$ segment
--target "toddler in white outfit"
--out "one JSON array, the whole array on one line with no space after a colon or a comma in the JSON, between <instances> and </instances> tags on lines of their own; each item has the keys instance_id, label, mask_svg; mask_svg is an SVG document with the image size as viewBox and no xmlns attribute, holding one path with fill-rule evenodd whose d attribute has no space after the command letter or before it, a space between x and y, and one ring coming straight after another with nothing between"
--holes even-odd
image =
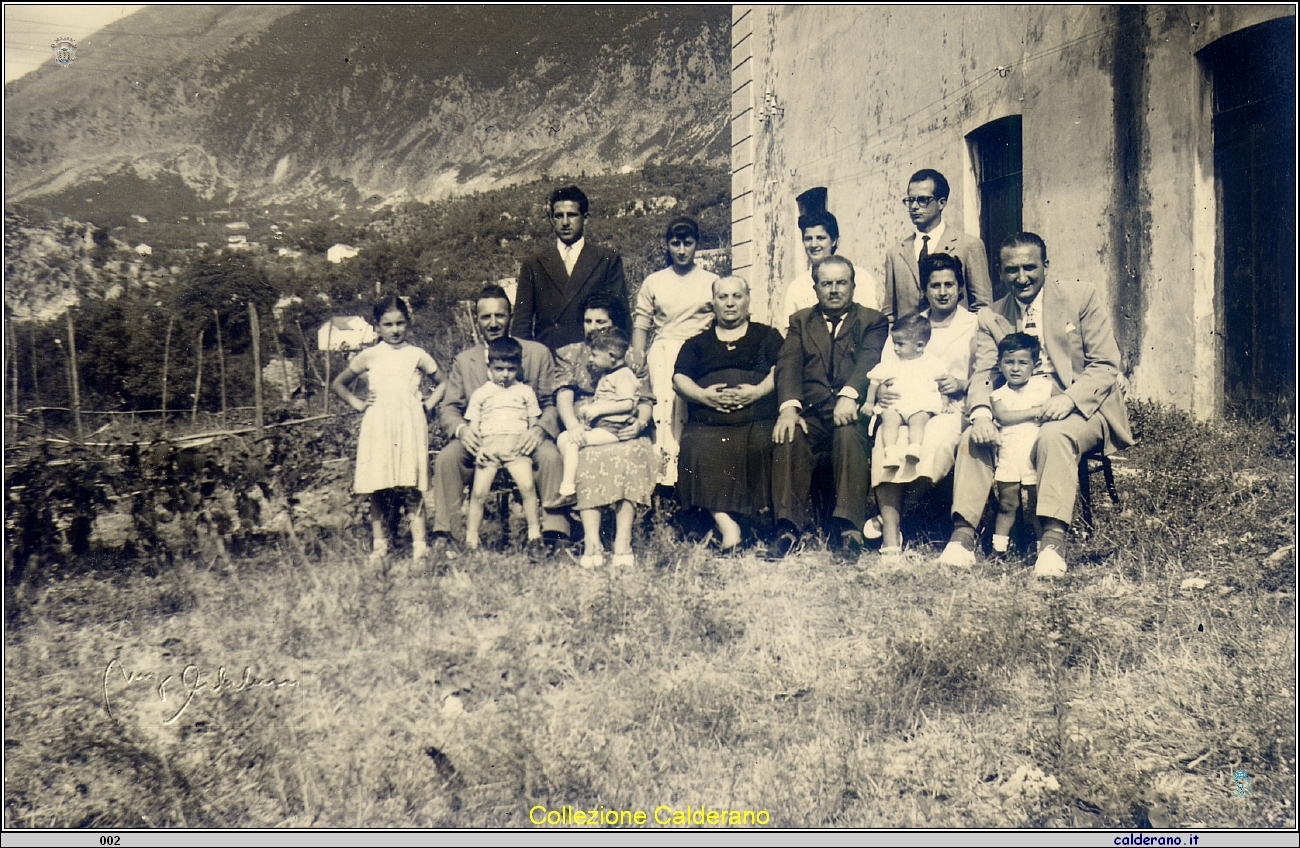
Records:
<instances>
[{"instance_id":1,"label":"toddler in white outfit","mask_svg":"<svg viewBox=\"0 0 1300 848\"><path fill-rule=\"evenodd\" d=\"M1022 485L1026 491L1036 536L1040 535L1036 505L1037 476L1032 456L1040 425L1038 418L1046 402L1055 393L1056 385L1052 377L1043 374L1035 375L1041 356L1040 341L1033 336L1023 333L1010 333L998 345L1000 371L1006 384L993 391L991 397L993 415L1000 427L1000 442L994 476L998 499L998 506L993 539L993 549L1003 554L1009 549L1009 536L1020 506Z\"/></svg>"},{"instance_id":2,"label":"toddler in white outfit","mask_svg":"<svg viewBox=\"0 0 1300 848\"><path fill-rule=\"evenodd\" d=\"M913 313L895 322L890 334L897 359L884 360L868 373L870 381L865 405L879 415L879 437L884 447L884 468L897 468L905 461L918 461L926 427L931 417L943 411L945 400L938 387L938 380L947 373L944 363L925 357L925 349L931 337L931 327L928 318ZM880 386L892 380L891 389L900 395L889 407L877 409L876 402ZM902 423L908 426L908 444L904 450L898 444Z\"/></svg>"}]
</instances>

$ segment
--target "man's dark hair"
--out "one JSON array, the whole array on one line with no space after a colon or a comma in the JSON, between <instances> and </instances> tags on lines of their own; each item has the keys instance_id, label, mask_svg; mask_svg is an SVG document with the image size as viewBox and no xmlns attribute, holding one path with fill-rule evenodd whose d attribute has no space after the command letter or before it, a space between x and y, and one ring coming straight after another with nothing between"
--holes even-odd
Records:
<instances>
[{"instance_id":1,"label":"man's dark hair","mask_svg":"<svg viewBox=\"0 0 1300 848\"><path fill-rule=\"evenodd\" d=\"M932 169L923 169L914 173L908 181L909 184L930 180L934 183L936 199L945 199L949 197L950 193L950 187L948 182L944 176L936 170Z\"/></svg>"},{"instance_id":2,"label":"man's dark hair","mask_svg":"<svg viewBox=\"0 0 1300 848\"><path fill-rule=\"evenodd\" d=\"M556 190L551 196L548 205L548 215L553 214L555 203L568 201L578 203L580 213L584 216L588 215L589 205L588 200L584 192L576 186L568 186Z\"/></svg>"},{"instance_id":3,"label":"man's dark hair","mask_svg":"<svg viewBox=\"0 0 1300 848\"><path fill-rule=\"evenodd\" d=\"M1041 345L1039 339L1026 333L1009 333L998 344L998 356L999 362L1005 354L1017 351L1029 351L1032 357L1037 362L1040 358Z\"/></svg>"},{"instance_id":4,"label":"man's dark hair","mask_svg":"<svg viewBox=\"0 0 1300 848\"><path fill-rule=\"evenodd\" d=\"M837 264L848 268L850 273L850 282L855 282L855 271L853 265L847 258L837 255L833 255L816 261L812 266L811 273L815 282L820 282L819 271L822 267L828 264Z\"/></svg>"},{"instance_id":5,"label":"man's dark hair","mask_svg":"<svg viewBox=\"0 0 1300 848\"><path fill-rule=\"evenodd\" d=\"M496 284L486 284L480 291L475 300L475 307L477 310L477 303L485 299L504 299L507 304L507 311L511 312L511 304L510 299L504 288Z\"/></svg>"},{"instance_id":6,"label":"man's dark hair","mask_svg":"<svg viewBox=\"0 0 1300 848\"><path fill-rule=\"evenodd\" d=\"M630 345L627 335L617 327L610 327L595 331L589 336L587 344L594 351L607 351L613 353L616 358L622 358Z\"/></svg>"},{"instance_id":7,"label":"man's dark hair","mask_svg":"<svg viewBox=\"0 0 1300 848\"><path fill-rule=\"evenodd\" d=\"M896 320L891 330L891 337L900 340L929 342L932 334L932 328L929 319L917 313L911 313Z\"/></svg>"},{"instance_id":8,"label":"man's dark hair","mask_svg":"<svg viewBox=\"0 0 1300 848\"><path fill-rule=\"evenodd\" d=\"M523 348L519 341L507 335L500 338L489 341L487 348L487 359L489 363L496 362L507 363L518 368L522 367Z\"/></svg>"},{"instance_id":9,"label":"man's dark hair","mask_svg":"<svg viewBox=\"0 0 1300 848\"><path fill-rule=\"evenodd\" d=\"M839 241L839 229L837 219L828 211L822 209L799 217L797 222L802 236L808 228L819 226L824 227L833 241Z\"/></svg>"},{"instance_id":10,"label":"man's dark hair","mask_svg":"<svg viewBox=\"0 0 1300 848\"><path fill-rule=\"evenodd\" d=\"M700 238L698 223L690 217L683 216L673 219L667 226L665 237L665 241L670 241L675 238L683 239L689 237L698 242Z\"/></svg>"},{"instance_id":11,"label":"man's dark hair","mask_svg":"<svg viewBox=\"0 0 1300 848\"><path fill-rule=\"evenodd\" d=\"M959 257L943 252L932 253L921 259L918 265L922 291L928 287L930 277L935 271L946 270L953 271L960 291L964 293L966 286L963 265Z\"/></svg>"},{"instance_id":12,"label":"man's dark hair","mask_svg":"<svg viewBox=\"0 0 1300 848\"><path fill-rule=\"evenodd\" d=\"M1007 237L1001 244L999 248L999 268L1000 266L1000 254L1002 249L1014 249L1020 247L1026 247L1035 246L1039 248L1042 262L1046 263L1048 258L1047 248L1042 238L1033 232L1023 231Z\"/></svg>"}]
</instances>

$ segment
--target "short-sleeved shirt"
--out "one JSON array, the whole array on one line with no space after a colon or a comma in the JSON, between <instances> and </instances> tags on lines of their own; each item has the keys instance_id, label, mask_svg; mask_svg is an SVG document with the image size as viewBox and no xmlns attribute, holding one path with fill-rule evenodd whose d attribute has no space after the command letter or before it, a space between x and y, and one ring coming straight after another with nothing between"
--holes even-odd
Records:
<instances>
[{"instance_id":1,"label":"short-sleeved shirt","mask_svg":"<svg viewBox=\"0 0 1300 848\"><path fill-rule=\"evenodd\" d=\"M1022 411L1031 409L1049 400L1054 390L1055 380L1048 375L1034 375L1019 389L1004 385L991 393L991 400L996 401L1009 410Z\"/></svg>"},{"instance_id":2,"label":"short-sleeved shirt","mask_svg":"<svg viewBox=\"0 0 1300 848\"><path fill-rule=\"evenodd\" d=\"M529 421L540 417L541 411L536 395L532 388L524 383L517 382L508 387L489 382L475 390L471 396L465 417L470 423L477 423L479 431L483 436L518 434L526 432L529 428Z\"/></svg>"},{"instance_id":3,"label":"short-sleeved shirt","mask_svg":"<svg viewBox=\"0 0 1300 848\"><path fill-rule=\"evenodd\" d=\"M632 401L634 405L640 400L642 380L628 367L624 366L603 375L596 384L595 392L591 399L592 402L622 401ZM624 413L617 413L600 416L596 421L591 422L593 426L616 432L632 421L636 416L634 409Z\"/></svg>"}]
</instances>

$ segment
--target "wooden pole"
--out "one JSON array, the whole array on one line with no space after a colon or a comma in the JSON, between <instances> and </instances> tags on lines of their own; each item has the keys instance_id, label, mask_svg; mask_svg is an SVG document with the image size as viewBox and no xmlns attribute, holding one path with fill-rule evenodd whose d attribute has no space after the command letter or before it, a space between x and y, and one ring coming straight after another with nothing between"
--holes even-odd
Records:
<instances>
[{"instance_id":1,"label":"wooden pole","mask_svg":"<svg viewBox=\"0 0 1300 848\"><path fill-rule=\"evenodd\" d=\"M195 424L197 420L197 413L202 383L203 361L203 349L205 330L201 328L198 338L197 370L196 377L196 383L191 418L191 423Z\"/></svg>"},{"instance_id":2,"label":"wooden pole","mask_svg":"<svg viewBox=\"0 0 1300 848\"><path fill-rule=\"evenodd\" d=\"M273 338L282 367L283 383L282 393L284 401L291 401L292 399L289 387L289 372L287 366L287 361L279 334L280 330L280 325L277 320L276 326L273 332Z\"/></svg>"},{"instance_id":3,"label":"wooden pole","mask_svg":"<svg viewBox=\"0 0 1300 848\"><path fill-rule=\"evenodd\" d=\"M325 363L324 404L324 414L329 415L330 396L332 391L331 383L332 381L332 353L331 349L332 337L332 317L327 326L326 350L324 351Z\"/></svg>"},{"instance_id":4,"label":"wooden pole","mask_svg":"<svg viewBox=\"0 0 1300 848\"><path fill-rule=\"evenodd\" d=\"M250 301L248 306L251 328L254 365L255 415L255 426L258 439L262 437L264 424L263 415L263 394L262 371L260 351L260 322L255 304Z\"/></svg>"},{"instance_id":5,"label":"wooden pole","mask_svg":"<svg viewBox=\"0 0 1300 848\"><path fill-rule=\"evenodd\" d=\"M309 367L313 375L319 382L321 378L318 370L314 361L310 355L310 349L300 321L295 321L299 333L303 351L304 387L306 383L306 374ZM304 388L304 395L306 398L307 393ZM328 391L328 386L325 386L325 390Z\"/></svg>"},{"instance_id":6,"label":"wooden pole","mask_svg":"<svg viewBox=\"0 0 1300 848\"><path fill-rule=\"evenodd\" d=\"M216 324L217 345L220 371L220 382L221 417L222 427L227 426L227 391L226 372L222 336L220 326L220 316L214 308L214 317Z\"/></svg>"},{"instance_id":7,"label":"wooden pole","mask_svg":"<svg viewBox=\"0 0 1300 848\"><path fill-rule=\"evenodd\" d=\"M67 323L69 342L69 359L70 367L69 376L73 401L74 419L78 442L84 440L84 433L81 412L81 402L79 388L77 353L75 337L75 330L70 309L65 314Z\"/></svg>"},{"instance_id":8,"label":"wooden pole","mask_svg":"<svg viewBox=\"0 0 1300 848\"><path fill-rule=\"evenodd\" d=\"M33 384L33 392L40 420L41 432L45 433L45 427L44 410L40 409L43 405L41 398L39 386L36 328L34 321L31 328L31 364Z\"/></svg>"},{"instance_id":9,"label":"wooden pole","mask_svg":"<svg viewBox=\"0 0 1300 848\"><path fill-rule=\"evenodd\" d=\"M170 344L174 323L174 316L169 316L168 324L165 337L165 341L164 358L162 376L162 395L161 402L162 424L165 429L167 418L168 384L169 361L170 355Z\"/></svg>"}]
</instances>

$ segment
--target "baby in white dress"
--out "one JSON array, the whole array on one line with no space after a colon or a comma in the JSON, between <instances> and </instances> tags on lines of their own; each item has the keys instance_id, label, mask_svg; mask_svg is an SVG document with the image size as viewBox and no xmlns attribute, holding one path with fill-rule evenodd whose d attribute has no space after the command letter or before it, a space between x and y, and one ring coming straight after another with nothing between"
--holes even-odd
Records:
<instances>
[{"instance_id":1,"label":"baby in white dress","mask_svg":"<svg viewBox=\"0 0 1300 848\"><path fill-rule=\"evenodd\" d=\"M883 361L867 373L870 380L866 405L879 416L879 437L884 447L884 468L897 468L905 461L919 461L927 423L932 416L943 411L945 400L938 387L938 380L948 372L943 363L925 356L925 350L931 336L931 327L928 318L913 313L896 321L891 331L891 339L898 359ZM888 408L875 409L879 387L892 380L891 388L900 395ZM909 443L904 450L898 444L902 423L908 426Z\"/></svg>"}]
</instances>

